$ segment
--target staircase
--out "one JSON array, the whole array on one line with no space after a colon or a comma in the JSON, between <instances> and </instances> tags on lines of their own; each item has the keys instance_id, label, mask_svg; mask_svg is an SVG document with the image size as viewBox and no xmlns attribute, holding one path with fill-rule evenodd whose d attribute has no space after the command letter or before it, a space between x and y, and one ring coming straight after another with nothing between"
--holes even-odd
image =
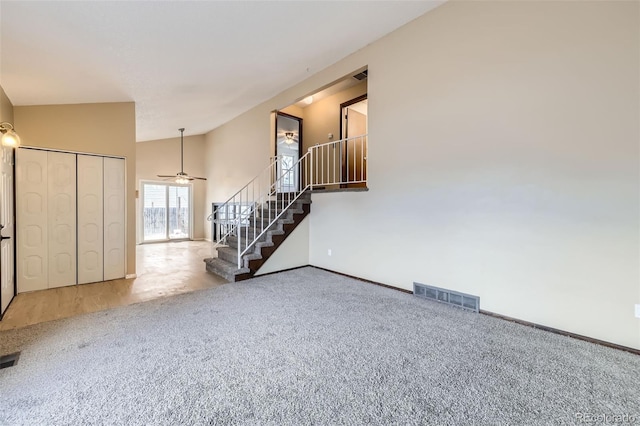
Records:
<instances>
[{"instance_id":1,"label":"staircase","mask_svg":"<svg viewBox=\"0 0 640 426\"><path fill-rule=\"evenodd\" d=\"M250 279L306 216L310 213L312 190L322 188L346 188L351 184L366 185L367 169L367 134L329 143L313 146L292 166L281 157L274 157L265 169L212 213L207 219L217 223L214 248L218 256L204 259L207 271L218 275L232 282Z\"/></svg>"},{"instance_id":2,"label":"staircase","mask_svg":"<svg viewBox=\"0 0 640 426\"><path fill-rule=\"evenodd\" d=\"M310 212L311 200L310 192L306 191L302 194L282 212L279 218L269 225L269 217L274 217L281 212L278 207L285 201L286 196L279 194L271 200L255 209L248 218L246 226L241 226L235 235L229 235L226 239L227 246L216 246L217 257L205 259L206 270L222 277L231 282L241 281L251 278L282 243ZM242 253L247 246L252 244L249 251L241 256L242 261L238 262L238 252Z\"/></svg>"}]
</instances>

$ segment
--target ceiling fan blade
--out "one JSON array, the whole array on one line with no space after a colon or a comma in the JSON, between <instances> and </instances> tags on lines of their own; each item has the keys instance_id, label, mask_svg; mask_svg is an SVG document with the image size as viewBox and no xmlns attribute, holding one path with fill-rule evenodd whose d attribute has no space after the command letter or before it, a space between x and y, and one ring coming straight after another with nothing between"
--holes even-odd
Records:
<instances>
[{"instance_id":1,"label":"ceiling fan blade","mask_svg":"<svg viewBox=\"0 0 640 426\"><path fill-rule=\"evenodd\" d=\"M203 180L207 180L207 178L199 177L191 177L191 179Z\"/></svg>"},{"instance_id":2,"label":"ceiling fan blade","mask_svg":"<svg viewBox=\"0 0 640 426\"><path fill-rule=\"evenodd\" d=\"M175 178L177 176L175 175L157 175L157 177L164 178L173 178L171 177Z\"/></svg>"}]
</instances>

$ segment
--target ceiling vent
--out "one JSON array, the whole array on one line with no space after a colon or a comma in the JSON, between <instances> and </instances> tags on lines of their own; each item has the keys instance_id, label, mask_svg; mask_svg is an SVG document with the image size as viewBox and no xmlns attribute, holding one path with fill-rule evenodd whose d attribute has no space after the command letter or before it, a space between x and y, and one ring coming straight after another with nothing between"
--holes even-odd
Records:
<instances>
[{"instance_id":1,"label":"ceiling vent","mask_svg":"<svg viewBox=\"0 0 640 426\"><path fill-rule=\"evenodd\" d=\"M353 76L354 79L361 81L367 79L368 75L368 70L365 70Z\"/></svg>"}]
</instances>

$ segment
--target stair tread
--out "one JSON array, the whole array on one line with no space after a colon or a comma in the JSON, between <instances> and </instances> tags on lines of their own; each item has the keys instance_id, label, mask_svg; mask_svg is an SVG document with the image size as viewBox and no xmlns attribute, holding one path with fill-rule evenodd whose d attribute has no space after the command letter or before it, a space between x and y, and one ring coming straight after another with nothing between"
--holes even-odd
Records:
<instances>
[{"instance_id":1,"label":"stair tread","mask_svg":"<svg viewBox=\"0 0 640 426\"><path fill-rule=\"evenodd\" d=\"M251 272L249 268L237 268L237 265L231 263L218 258L208 258L204 260L206 264L214 269L229 275L238 275L247 273Z\"/></svg>"},{"instance_id":2,"label":"stair tread","mask_svg":"<svg viewBox=\"0 0 640 426\"><path fill-rule=\"evenodd\" d=\"M281 235L285 232L284 231L279 229L271 229L265 228L264 230L267 230L267 233L272 233L272 235ZM259 231L256 233L252 231L248 233L250 234L248 235L256 234L254 235L259 235L263 230L264 229L258 228L248 228L249 229ZM243 238L247 228L243 228L242 227L241 233ZM233 235L235 236L230 236L226 238L237 238L237 236Z\"/></svg>"},{"instance_id":3,"label":"stair tread","mask_svg":"<svg viewBox=\"0 0 640 426\"><path fill-rule=\"evenodd\" d=\"M272 219L276 217L281 211L280 209L276 212L272 210L272 214L270 216L268 212L265 212L258 210L259 214L260 213L257 217L258 220L261 216L264 219ZM291 213L292 214L301 214L305 211L301 208L289 208L291 209L287 209L285 214ZM253 220L253 216L251 216L250 218L251 222Z\"/></svg>"},{"instance_id":4,"label":"stair tread","mask_svg":"<svg viewBox=\"0 0 640 426\"><path fill-rule=\"evenodd\" d=\"M224 246L217 248L218 252L222 252L223 256L226 255L232 258L237 260L237 247L235 248ZM242 255L243 260L255 260L262 259L262 256L258 253L252 252L254 251L250 251Z\"/></svg>"},{"instance_id":5,"label":"stair tread","mask_svg":"<svg viewBox=\"0 0 640 426\"><path fill-rule=\"evenodd\" d=\"M300 197L293 202L293 204L298 203L298 202L302 204L312 204L312 200L309 198L304 198ZM268 203L275 204L276 202L278 203L282 203L282 200L270 200L266 202ZM288 200L285 199L285 205Z\"/></svg>"}]
</instances>

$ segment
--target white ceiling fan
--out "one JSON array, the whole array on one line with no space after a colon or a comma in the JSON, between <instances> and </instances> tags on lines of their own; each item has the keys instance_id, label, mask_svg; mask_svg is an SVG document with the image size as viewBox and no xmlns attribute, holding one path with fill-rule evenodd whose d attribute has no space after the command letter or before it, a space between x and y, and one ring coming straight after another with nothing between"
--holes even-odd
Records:
<instances>
[{"instance_id":1,"label":"white ceiling fan","mask_svg":"<svg viewBox=\"0 0 640 426\"><path fill-rule=\"evenodd\" d=\"M200 177L190 176L184 172L183 167L183 149L184 151L183 144L183 135L185 128L181 128L177 130L179 130L181 134L180 138L181 148L181 168L180 172L173 175L156 175L161 178L166 178L163 180L167 180L172 178L176 180L174 181L179 184L185 184L191 181L196 180L207 180L206 178Z\"/></svg>"}]
</instances>

